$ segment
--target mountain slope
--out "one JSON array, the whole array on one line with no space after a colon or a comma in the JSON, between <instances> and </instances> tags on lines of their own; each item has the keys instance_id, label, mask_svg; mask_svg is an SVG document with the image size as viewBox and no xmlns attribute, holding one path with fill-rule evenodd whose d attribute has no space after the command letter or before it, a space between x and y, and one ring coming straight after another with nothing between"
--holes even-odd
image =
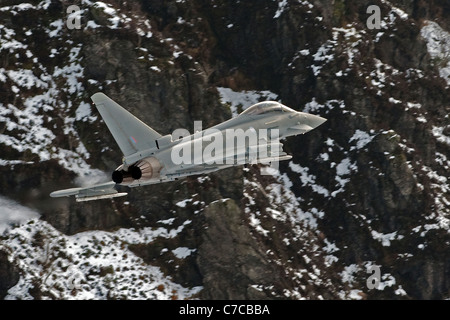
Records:
<instances>
[{"instance_id":1,"label":"mountain slope","mask_svg":"<svg viewBox=\"0 0 450 320\"><path fill-rule=\"evenodd\" d=\"M448 4L443 1L430 4L400 1L380 1L349 4L343 1L271 1L247 2L157 1L124 3L120 1L80 1L82 29L67 29L66 3L51 0L26 3L11 0L0 7L0 92L0 148L1 194L36 210L41 216L10 228L0 237L0 241L0 296L10 299L26 298L163 299L177 298L236 299L284 298L289 299L449 299L450 195L449 43ZM323 116L329 121L307 135L288 138L284 145L294 159L280 164L280 172L262 176L260 167L226 169L218 173L132 190L127 198L80 204L68 199L56 201L47 197L52 190L106 180L120 162L121 153L91 103L88 96L103 91L157 131L166 134L179 127L193 131L193 120L202 120L205 128L226 120L256 101L273 98L295 109ZM381 29L367 29L368 5L377 4L381 10ZM368 285L373 268L381 270L377 288Z\"/></svg>"}]
</instances>

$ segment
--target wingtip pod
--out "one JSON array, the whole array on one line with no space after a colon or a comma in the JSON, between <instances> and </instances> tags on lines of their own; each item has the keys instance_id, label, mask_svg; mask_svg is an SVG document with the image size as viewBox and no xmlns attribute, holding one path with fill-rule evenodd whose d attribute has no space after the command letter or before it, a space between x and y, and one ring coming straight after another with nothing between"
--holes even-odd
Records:
<instances>
[{"instance_id":1,"label":"wingtip pod","mask_svg":"<svg viewBox=\"0 0 450 320\"><path fill-rule=\"evenodd\" d=\"M113 193L111 194L102 195L96 196L77 196L76 199L77 202L83 202L95 200L107 199L125 196L129 193Z\"/></svg>"},{"instance_id":2,"label":"wingtip pod","mask_svg":"<svg viewBox=\"0 0 450 320\"><path fill-rule=\"evenodd\" d=\"M120 193L114 188L116 183L112 182L105 183L88 187L67 189L55 191L50 194L51 197L64 197L75 196L77 201L87 201L100 199L104 199L118 197L127 195L127 193Z\"/></svg>"},{"instance_id":3,"label":"wingtip pod","mask_svg":"<svg viewBox=\"0 0 450 320\"><path fill-rule=\"evenodd\" d=\"M66 197L74 195L77 195L82 188L71 188L73 189L68 189L55 191L51 193L50 192L50 197L54 197L52 198L59 197Z\"/></svg>"}]
</instances>

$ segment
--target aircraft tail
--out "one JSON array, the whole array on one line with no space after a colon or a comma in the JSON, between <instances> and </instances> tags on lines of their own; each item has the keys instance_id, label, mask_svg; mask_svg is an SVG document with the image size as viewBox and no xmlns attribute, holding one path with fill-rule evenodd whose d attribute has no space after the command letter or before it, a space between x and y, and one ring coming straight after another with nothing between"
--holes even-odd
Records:
<instances>
[{"instance_id":1,"label":"aircraft tail","mask_svg":"<svg viewBox=\"0 0 450 320\"><path fill-rule=\"evenodd\" d=\"M101 115L103 119L125 157L140 151L157 147L155 140L161 137L160 134L151 128L104 94L99 92L93 95L91 98Z\"/></svg>"}]
</instances>

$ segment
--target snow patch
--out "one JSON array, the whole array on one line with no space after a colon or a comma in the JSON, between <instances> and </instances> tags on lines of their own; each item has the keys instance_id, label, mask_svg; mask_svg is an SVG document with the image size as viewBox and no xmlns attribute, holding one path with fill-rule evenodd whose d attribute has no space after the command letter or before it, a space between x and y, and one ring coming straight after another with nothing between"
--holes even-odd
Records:
<instances>
[{"instance_id":1,"label":"snow patch","mask_svg":"<svg viewBox=\"0 0 450 320\"><path fill-rule=\"evenodd\" d=\"M449 146L450 146L450 137L443 134L445 127L441 127L433 126L432 131L433 136L435 137L438 142L445 144Z\"/></svg>"},{"instance_id":2,"label":"snow patch","mask_svg":"<svg viewBox=\"0 0 450 320\"><path fill-rule=\"evenodd\" d=\"M314 75L317 76L319 75L321 70L326 64L334 59L334 53L333 53L336 42L331 40L326 41L322 46L320 46L316 53L312 55L313 57L314 64L311 65L312 70Z\"/></svg>"},{"instance_id":3,"label":"snow patch","mask_svg":"<svg viewBox=\"0 0 450 320\"><path fill-rule=\"evenodd\" d=\"M431 57L434 59L439 71L440 76L445 79L448 85L450 85L450 33L440 27L436 22L430 21L425 21L425 25L421 29L420 33L427 43L427 49Z\"/></svg>"},{"instance_id":4,"label":"snow patch","mask_svg":"<svg viewBox=\"0 0 450 320\"><path fill-rule=\"evenodd\" d=\"M285 10L288 5L288 1L287 0L283 0L278 2L278 7L276 12L274 16L272 17L275 19L279 18Z\"/></svg>"},{"instance_id":5,"label":"snow patch","mask_svg":"<svg viewBox=\"0 0 450 320\"><path fill-rule=\"evenodd\" d=\"M85 102L81 102L75 113L75 120L78 121L83 121L83 122L87 121L92 122L96 120L97 118L96 116L92 116L92 114L91 105Z\"/></svg>"},{"instance_id":6,"label":"snow patch","mask_svg":"<svg viewBox=\"0 0 450 320\"><path fill-rule=\"evenodd\" d=\"M269 100L278 100L278 95L269 91L233 91L231 88L217 87L220 96L221 104L230 104L230 109L232 113L232 117L236 117L239 113L237 108L241 107L243 111L249 107L259 102Z\"/></svg>"},{"instance_id":7,"label":"snow patch","mask_svg":"<svg viewBox=\"0 0 450 320\"><path fill-rule=\"evenodd\" d=\"M357 141L356 142L356 146L351 146L350 151L363 149L365 146L373 140L374 136L372 136L368 133L364 131L357 129L354 134L350 139L349 142Z\"/></svg>"},{"instance_id":8,"label":"snow patch","mask_svg":"<svg viewBox=\"0 0 450 320\"><path fill-rule=\"evenodd\" d=\"M317 102L315 97L313 97L311 101L305 104L305 106L303 110L303 112L308 113L318 113L322 111L322 109L324 113L328 113L331 110L335 108L343 109L345 114L346 110L345 110L345 104L343 100L331 99L333 100L328 100L323 104L321 104Z\"/></svg>"},{"instance_id":9,"label":"snow patch","mask_svg":"<svg viewBox=\"0 0 450 320\"><path fill-rule=\"evenodd\" d=\"M186 199L181 201L180 201L175 204L177 207L184 208L188 205L187 204L193 201L192 199Z\"/></svg>"},{"instance_id":10,"label":"snow patch","mask_svg":"<svg viewBox=\"0 0 450 320\"><path fill-rule=\"evenodd\" d=\"M62 234L44 221L33 219L26 225L9 230L6 234L1 246L2 250L8 253L8 259L18 267L21 275L17 284L9 290L6 299L32 299L30 292L33 283L38 283L44 299L106 299L110 298L121 299L187 299L201 291L202 287L186 288L173 282L171 278L164 275L160 268L148 265L127 247L131 244L149 243L159 236L172 237L178 235L178 229L182 229L186 222L174 232L161 228L154 230L147 228L139 230L129 229L121 229L115 232L96 231L84 232L69 236ZM192 249L181 247L173 250L174 254L184 258Z\"/></svg>"},{"instance_id":11,"label":"snow patch","mask_svg":"<svg viewBox=\"0 0 450 320\"><path fill-rule=\"evenodd\" d=\"M173 250L172 249L172 253L179 259L184 259L189 256L194 252L197 250L195 249L190 249L186 247L179 247Z\"/></svg>"},{"instance_id":12,"label":"snow patch","mask_svg":"<svg viewBox=\"0 0 450 320\"><path fill-rule=\"evenodd\" d=\"M371 230L371 234L374 240L375 240L379 241L382 245L383 246L387 247L391 245L391 241L398 240L400 240L404 238L405 237L401 235L397 235L397 231L391 233L385 234L378 232L374 230Z\"/></svg>"},{"instance_id":13,"label":"snow patch","mask_svg":"<svg viewBox=\"0 0 450 320\"><path fill-rule=\"evenodd\" d=\"M302 184L302 186L307 186L311 187L313 191L324 196L324 197L328 197L329 195L329 191L324 187L316 183L316 178L313 174L309 174L309 168L307 167L303 167L290 161L289 164L290 169L294 172L299 174L299 178Z\"/></svg>"}]
</instances>

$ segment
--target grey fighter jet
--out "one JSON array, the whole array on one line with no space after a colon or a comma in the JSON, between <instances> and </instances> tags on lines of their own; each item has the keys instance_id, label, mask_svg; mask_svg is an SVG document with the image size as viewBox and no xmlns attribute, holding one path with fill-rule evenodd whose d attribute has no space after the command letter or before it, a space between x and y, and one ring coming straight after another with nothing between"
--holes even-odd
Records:
<instances>
[{"instance_id":1,"label":"grey fighter jet","mask_svg":"<svg viewBox=\"0 0 450 320\"><path fill-rule=\"evenodd\" d=\"M113 181L89 187L74 188L51 192L50 197L75 196L77 201L86 201L124 196L127 192L118 192L116 185L134 187L176 180L183 177L208 173L233 166L261 163L277 163L277 161L290 159L292 157L283 152L280 140L286 137L305 133L317 127L326 121L324 118L310 114L298 112L275 101L260 102L248 108L237 116L213 127L190 134L187 130L177 129L173 133L163 136L142 122L103 93L96 93L91 98L122 152L123 156L122 163L112 174Z\"/></svg>"}]
</instances>

